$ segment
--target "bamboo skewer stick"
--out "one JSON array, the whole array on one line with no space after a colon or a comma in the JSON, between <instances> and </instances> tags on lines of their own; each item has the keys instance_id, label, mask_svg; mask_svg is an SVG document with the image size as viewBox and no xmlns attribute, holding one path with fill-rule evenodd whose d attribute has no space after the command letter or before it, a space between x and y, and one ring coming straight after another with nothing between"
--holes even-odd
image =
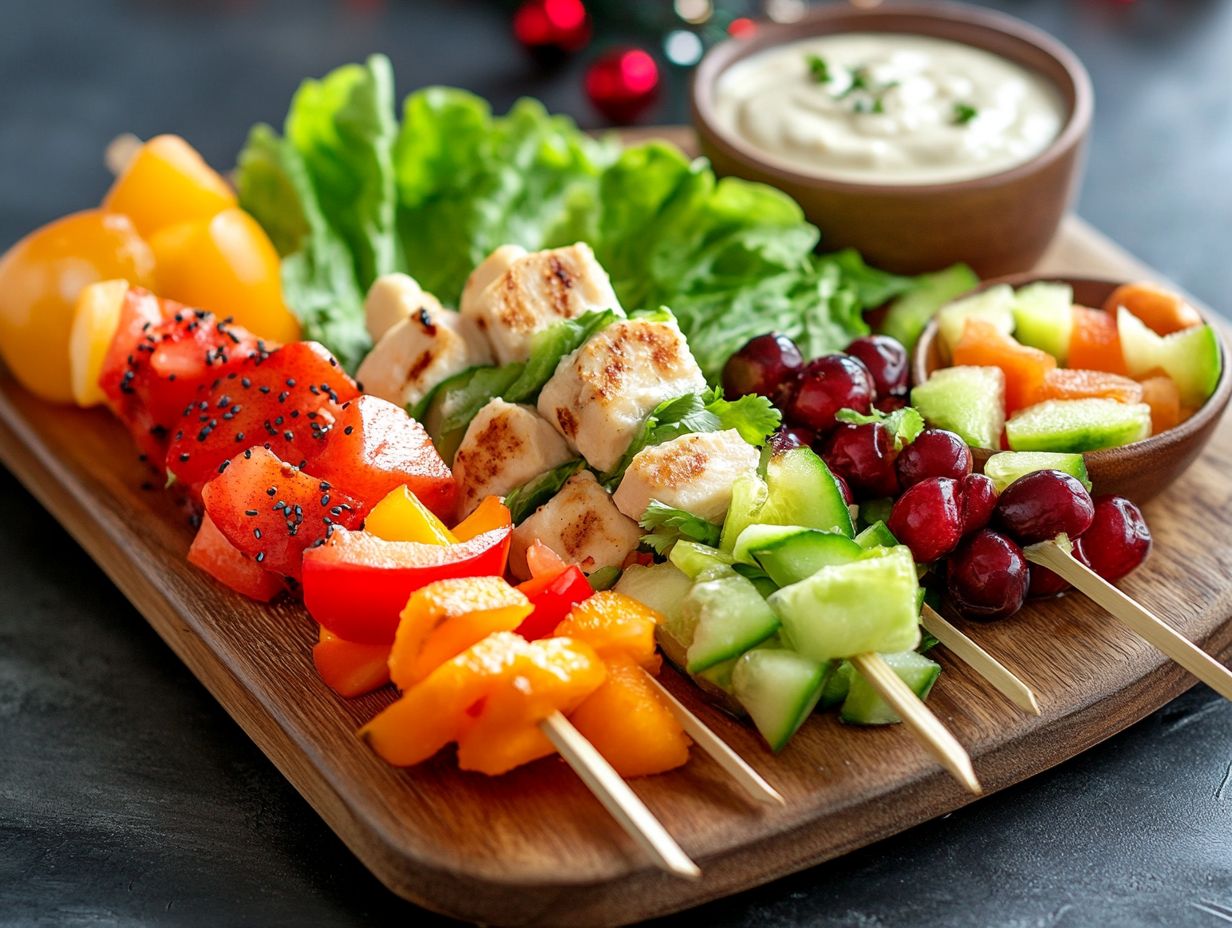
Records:
<instances>
[{"instance_id":1,"label":"bamboo skewer stick","mask_svg":"<svg viewBox=\"0 0 1232 928\"><path fill-rule=\"evenodd\" d=\"M1018 707L1035 715L1040 715L1041 711L1034 693L1028 685L975 642L929 606L924 604L921 619L922 626L953 654L967 664L987 682Z\"/></svg>"},{"instance_id":2,"label":"bamboo skewer stick","mask_svg":"<svg viewBox=\"0 0 1232 928\"><path fill-rule=\"evenodd\" d=\"M785 805L783 797L736 752L662 685L652 674L646 671L646 677L657 691L665 699L672 714L698 746L712 758L751 796L758 801L770 804Z\"/></svg>"},{"instance_id":3,"label":"bamboo skewer stick","mask_svg":"<svg viewBox=\"0 0 1232 928\"><path fill-rule=\"evenodd\" d=\"M942 723L898 676L879 654L867 653L851 657L852 664L888 703L934 757L971 793L978 795L983 791L974 772L969 755Z\"/></svg>"},{"instance_id":4,"label":"bamboo skewer stick","mask_svg":"<svg viewBox=\"0 0 1232 928\"><path fill-rule=\"evenodd\" d=\"M1067 553L1052 540L1029 546L1023 550L1028 560L1052 570L1146 641L1227 699L1232 700L1232 672L1177 632L1173 628Z\"/></svg>"},{"instance_id":5,"label":"bamboo skewer stick","mask_svg":"<svg viewBox=\"0 0 1232 928\"><path fill-rule=\"evenodd\" d=\"M560 712L555 712L540 724L540 728L575 772L629 836L651 856L659 867L682 878L695 879L701 877L701 871L614 769Z\"/></svg>"}]
</instances>

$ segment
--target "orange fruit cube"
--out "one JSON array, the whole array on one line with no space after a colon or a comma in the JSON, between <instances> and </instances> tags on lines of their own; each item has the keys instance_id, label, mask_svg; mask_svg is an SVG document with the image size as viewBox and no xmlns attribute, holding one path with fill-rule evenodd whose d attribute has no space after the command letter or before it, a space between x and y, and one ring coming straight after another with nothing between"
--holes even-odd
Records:
<instances>
[{"instance_id":1,"label":"orange fruit cube","mask_svg":"<svg viewBox=\"0 0 1232 928\"><path fill-rule=\"evenodd\" d=\"M1056 368L1056 359L1045 351L1023 345L1001 331L993 324L977 318L970 318L965 321L962 335L952 351L953 365L997 367L1003 371L1006 382L1006 412L1011 413L1033 403L1035 396L1042 387L1047 372Z\"/></svg>"},{"instance_id":2,"label":"orange fruit cube","mask_svg":"<svg viewBox=\"0 0 1232 928\"><path fill-rule=\"evenodd\" d=\"M1120 342L1115 315L1102 310L1074 305L1073 310L1073 324L1067 363L1072 368L1094 370L1124 375L1128 373Z\"/></svg>"}]
</instances>

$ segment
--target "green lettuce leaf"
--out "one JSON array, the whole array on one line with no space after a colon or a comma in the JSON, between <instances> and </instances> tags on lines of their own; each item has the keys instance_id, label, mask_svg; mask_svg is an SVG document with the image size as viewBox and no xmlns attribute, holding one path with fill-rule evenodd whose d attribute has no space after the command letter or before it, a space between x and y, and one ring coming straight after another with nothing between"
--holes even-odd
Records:
<instances>
[{"instance_id":1,"label":"green lettuce leaf","mask_svg":"<svg viewBox=\"0 0 1232 928\"><path fill-rule=\"evenodd\" d=\"M504 504L509 510L513 524L518 525L560 492L566 481L585 467L585 462L579 458L560 465L510 492L504 499Z\"/></svg>"},{"instance_id":2,"label":"green lettuce leaf","mask_svg":"<svg viewBox=\"0 0 1232 928\"><path fill-rule=\"evenodd\" d=\"M545 383L551 378L562 358L576 350L594 334L620 318L615 309L586 313L574 319L560 322L535 336L532 341L529 357L517 379L506 388L502 396L507 402L529 402L535 399Z\"/></svg>"},{"instance_id":3,"label":"green lettuce leaf","mask_svg":"<svg viewBox=\"0 0 1232 928\"><path fill-rule=\"evenodd\" d=\"M685 511L668 506L652 499L640 521L640 525L649 532L640 540L661 556L666 555L678 540L684 539L712 547L718 547L722 527Z\"/></svg>"}]
</instances>

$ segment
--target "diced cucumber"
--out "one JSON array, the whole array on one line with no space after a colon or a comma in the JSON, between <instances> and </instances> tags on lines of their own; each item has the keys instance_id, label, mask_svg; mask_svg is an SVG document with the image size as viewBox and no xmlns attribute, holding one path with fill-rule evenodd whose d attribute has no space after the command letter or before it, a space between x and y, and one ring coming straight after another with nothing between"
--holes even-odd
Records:
<instances>
[{"instance_id":1,"label":"diced cucumber","mask_svg":"<svg viewBox=\"0 0 1232 928\"><path fill-rule=\"evenodd\" d=\"M756 523L745 528L740 534L731 550L731 554L737 563L753 564L757 562L750 551L767 547L797 534L811 530L795 525L769 525Z\"/></svg>"},{"instance_id":2,"label":"diced cucumber","mask_svg":"<svg viewBox=\"0 0 1232 928\"><path fill-rule=\"evenodd\" d=\"M771 636L748 651L745 655L721 662L692 676L710 686L729 694L732 692L732 679L733 671L738 662L747 654L766 649L788 650L777 634Z\"/></svg>"},{"instance_id":3,"label":"diced cucumber","mask_svg":"<svg viewBox=\"0 0 1232 928\"><path fill-rule=\"evenodd\" d=\"M898 545L881 556L823 568L804 580L783 588L770 597L770 604L780 617L792 645L803 655L819 661L845 657L873 651L890 652L912 649L919 641L918 613L916 603L918 584L916 567L909 549Z\"/></svg>"},{"instance_id":4,"label":"diced cucumber","mask_svg":"<svg viewBox=\"0 0 1232 928\"><path fill-rule=\"evenodd\" d=\"M840 712L841 720L848 723L866 725L895 724L901 720L875 689L860 673L856 672L852 676L849 690ZM940 665L914 650L883 654L883 658L910 689L921 699L925 699L941 672Z\"/></svg>"},{"instance_id":5,"label":"diced cucumber","mask_svg":"<svg viewBox=\"0 0 1232 928\"><path fill-rule=\"evenodd\" d=\"M1122 306L1117 313L1118 332L1126 365L1131 376L1145 375L1155 369L1162 369L1177 385L1183 405L1195 408L1203 404L1214 391L1222 370L1222 353L1217 335L1209 325L1196 326L1161 337Z\"/></svg>"},{"instance_id":6,"label":"diced cucumber","mask_svg":"<svg viewBox=\"0 0 1232 928\"><path fill-rule=\"evenodd\" d=\"M854 534L850 513L837 483L822 459L809 448L795 448L780 454L772 455L767 465L766 480L768 491L766 502L753 521L763 524L796 525L828 531L837 531L850 537Z\"/></svg>"},{"instance_id":7,"label":"diced cucumber","mask_svg":"<svg viewBox=\"0 0 1232 928\"><path fill-rule=\"evenodd\" d=\"M849 563L860 558L865 550L845 535L811 529L798 529L792 534L774 538L752 548L753 555L769 577L780 587L787 586L809 577L823 567Z\"/></svg>"},{"instance_id":8,"label":"diced cucumber","mask_svg":"<svg viewBox=\"0 0 1232 928\"><path fill-rule=\"evenodd\" d=\"M748 713L754 724L775 753L781 750L812 712L817 703L826 679L834 665L810 660L790 650L774 649L756 649L745 654L737 660L731 676L732 693Z\"/></svg>"},{"instance_id":9,"label":"diced cucumber","mask_svg":"<svg viewBox=\"0 0 1232 928\"><path fill-rule=\"evenodd\" d=\"M1014 319L1013 310L1015 299L1013 288L1006 284L1001 284L951 303L937 311L937 319L942 343L947 352L952 351L962 335L967 318L979 318L996 326L998 330L1009 336L1014 330Z\"/></svg>"},{"instance_id":10,"label":"diced cucumber","mask_svg":"<svg viewBox=\"0 0 1232 928\"><path fill-rule=\"evenodd\" d=\"M867 527L855 537L854 541L861 547L867 549L879 547L895 547L898 542L884 521L878 520Z\"/></svg>"},{"instance_id":11,"label":"diced cucumber","mask_svg":"<svg viewBox=\"0 0 1232 928\"><path fill-rule=\"evenodd\" d=\"M691 579L696 580L704 574L712 575L733 574L732 566L735 562L731 555L718 549L687 540L681 540L674 545L669 555L670 562Z\"/></svg>"},{"instance_id":12,"label":"diced cucumber","mask_svg":"<svg viewBox=\"0 0 1232 928\"><path fill-rule=\"evenodd\" d=\"M1005 376L999 367L956 366L935 371L926 382L915 387L911 393L911 402L930 425L955 432L972 447L999 449L1005 418Z\"/></svg>"},{"instance_id":13,"label":"diced cucumber","mask_svg":"<svg viewBox=\"0 0 1232 928\"><path fill-rule=\"evenodd\" d=\"M1089 479L1083 456L1077 453L1021 452L1000 452L989 457L983 468L984 474L992 480L999 495L1012 482L1030 473L1045 470L1057 470L1075 477L1090 491L1092 485Z\"/></svg>"},{"instance_id":14,"label":"diced cucumber","mask_svg":"<svg viewBox=\"0 0 1232 928\"><path fill-rule=\"evenodd\" d=\"M734 573L732 575L695 583L681 605L677 622L668 627L674 636L687 646L686 670L691 673L698 673L723 661L736 657L773 635L779 628L779 619L749 580Z\"/></svg>"},{"instance_id":15,"label":"diced cucumber","mask_svg":"<svg viewBox=\"0 0 1232 928\"><path fill-rule=\"evenodd\" d=\"M956 264L941 271L919 275L914 288L896 299L891 305L882 322L881 332L896 339L909 351L913 349L919 336L929 321L943 305L978 285L980 279L966 264Z\"/></svg>"},{"instance_id":16,"label":"diced cucumber","mask_svg":"<svg viewBox=\"0 0 1232 928\"><path fill-rule=\"evenodd\" d=\"M1020 288L1015 293L1015 303L1013 310L1015 325L1015 337L1022 344L1042 350L1052 355L1061 366L1066 361L1073 324L1073 292L1069 285L1059 283L1037 282Z\"/></svg>"},{"instance_id":17,"label":"diced cucumber","mask_svg":"<svg viewBox=\"0 0 1232 928\"><path fill-rule=\"evenodd\" d=\"M824 685L818 704L818 708L828 709L839 705L846 699L855 670L853 665L848 660L842 660L828 677Z\"/></svg>"},{"instance_id":18,"label":"diced cucumber","mask_svg":"<svg viewBox=\"0 0 1232 928\"><path fill-rule=\"evenodd\" d=\"M1072 400L1051 400L1028 407L1014 414L1006 423L1006 434L1010 448L1015 451L1080 452L1121 446L1149 437L1151 430L1150 407L1145 404L1124 404L1112 399L1088 398Z\"/></svg>"},{"instance_id":19,"label":"diced cucumber","mask_svg":"<svg viewBox=\"0 0 1232 928\"><path fill-rule=\"evenodd\" d=\"M613 589L617 592L636 600L659 614L667 621L679 611L680 605L692 586L692 580L671 563L661 563L648 566L632 565L623 572Z\"/></svg>"},{"instance_id":20,"label":"diced cucumber","mask_svg":"<svg viewBox=\"0 0 1232 928\"><path fill-rule=\"evenodd\" d=\"M892 511L894 499L886 497L867 500L859 504L859 513L860 521L867 527L879 521L887 522Z\"/></svg>"},{"instance_id":21,"label":"diced cucumber","mask_svg":"<svg viewBox=\"0 0 1232 928\"><path fill-rule=\"evenodd\" d=\"M731 553L740 534L755 521L755 517L765 504L768 494L768 487L763 479L756 475L742 475L733 482L731 499L721 532L720 549Z\"/></svg>"}]
</instances>

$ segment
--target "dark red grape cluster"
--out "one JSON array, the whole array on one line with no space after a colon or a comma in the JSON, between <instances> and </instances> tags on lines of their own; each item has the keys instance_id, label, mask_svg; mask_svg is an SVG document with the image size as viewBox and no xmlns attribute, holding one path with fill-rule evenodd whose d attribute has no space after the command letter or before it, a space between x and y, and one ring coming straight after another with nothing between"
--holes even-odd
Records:
<instances>
[{"instance_id":1,"label":"dark red grape cluster","mask_svg":"<svg viewBox=\"0 0 1232 928\"><path fill-rule=\"evenodd\" d=\"M908 354L896 340L877 335L856 339L842 352L806 361L792 339L771 333L753 338L724 366L723 385L727 396L759 394L772 400L784 415L784 425L771 440L778 448L813 446L835 476L848 501L893 498L887 526L896 539L910 548L916 561L944 576L948 597L969 618L990 620L1013 615L1028 597L1058 596L1070 586L1052 571L1028 564L1021 547L1066 534L1074 544L1074 556L1110 582L1116 582L1141 564L1151 549L1151 534L1139 509L1127 499L1109 496L1093 500L1081 481L1059 471L1040 471L1022 476L998 494L991 479L973 472L972 451L956 433L928 427L899 451L885 423L847 424L836 419L839 410L892 412L906 404L908 392Z\"/></svg>"}]
</instances>

